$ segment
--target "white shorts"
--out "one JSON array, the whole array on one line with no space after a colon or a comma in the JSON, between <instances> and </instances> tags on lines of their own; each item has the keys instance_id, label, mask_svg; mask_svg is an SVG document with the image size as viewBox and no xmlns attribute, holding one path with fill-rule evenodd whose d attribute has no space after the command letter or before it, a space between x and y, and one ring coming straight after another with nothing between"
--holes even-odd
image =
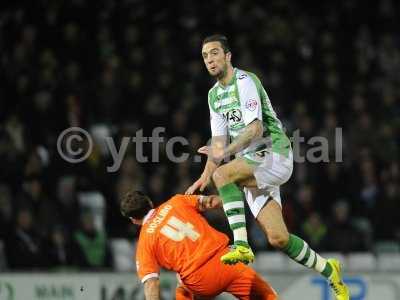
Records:
<instances>
[{"instance_id":1,"label":"white shorts","mask_svg":"<svg viewBox=\"0 0 400 300\"><path fill-rule=\"evenodd\" d=\"M273 152L269 152L265 154L263 162L256 167L254 174L257 184L257 188L244 188L244 193L252 214L256 217L270 197L272 198L281 205L280 186L281 185L288 181L291 176L293 169L293 156L291 151L288 156L289 157Z\"/></svg>"}]
</instances>

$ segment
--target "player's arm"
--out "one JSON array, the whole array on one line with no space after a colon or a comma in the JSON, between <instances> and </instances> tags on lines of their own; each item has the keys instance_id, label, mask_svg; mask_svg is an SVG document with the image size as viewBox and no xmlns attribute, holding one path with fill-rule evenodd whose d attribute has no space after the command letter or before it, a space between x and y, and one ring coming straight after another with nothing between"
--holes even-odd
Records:
<instances>
[{"instance_id":1,"label":"player's arm","mask_svg":"<svg viewBox=\"0 0 400 300\"><path fill-rule=\"evenodd\" d=\"M227 146L223 154L223 157L227 157L235 154L239 152L247 147L254 141L262 137L263 133L263 126L262 121L258 119L254 119L251 123L246 126L241 134L231 143Z\"/></svg>"},{"instance_id":2,"label":"player's arm","mask_svg":"<svg viewBox=\"0 0 400 300\"><path fill-rule=\"evenodd\" d=\"M195 209L196 211L203 212L210 209L213 209L222 207L222 202L221 198L217 195L207 195L209 196L203 195L177 195L176 199L178 205L184 204L190 207Z\"/></svg>"},{"instance_id":3,"label":"player's arm","mask_svg":"<svg viewBox=\"0 0 400 300\"><path fill-rule=\"evenodd\" d=\"M157 278L150 278L144 282L144 289L145 299L148 300L159 300L160 298L160 288L159 279Z\"/></svg>"},{"instance_id":4,"label":"player's arm","mask_svg":"<svg viewBox=\"0 0 400 300\"><path fill-rule=\"evenodd\" d=\"M208 146L204 146L197 151L202 154L209 155L204 169L199 179L190 186L185 192L185 194L193 194L198 188L200 192L203 192L205 188L211 181L211 177L213 173L219 165L220 161L215 160L213 155L216 151L223 150L227 142L227 135L221 135L217 136L213 136L211 140L211 151L208 150Z\"/></svg>"},{"instance_id":5,"label":"player's arm","mask_svg":"<svg viewBox=\"0 0 400 300\"><path fill-rule=\"evenodd\" d=\"M210 166L212 162L216 167L211 171L213 172L222 160L225 158L235 154L249 146L252 142L258 139L262 138L263 132L263 125L261 120L257 119L253 119L253 121L248 124L240 135L231 143L225 148L220 146L223 143L219 143L217 147L210 147L204 146L199 149L200 153L208 155L209 159L208 158L207 164L210 160Z\"/></svg>"},{"instance_id":6,"label":"player's arm","mask_svg":"<svg viewBox=\"0 0 400 300\"><path fill-rule=\"evenodd\" d=\"M208 158L203 172L199 179L194 183L186 190L185 194L193 194L198 188L202 192L205 188L211 181L211 176L218 166L221 160L215 160L215 156L213 155L215 152L222 151L225 147L227 142L227 138L228 126L227 121L223 115L215 111L210 99L210 93L209 96L209 101L210 121L212 137L211 142L211 151L204 151L204 149L208 148L207 146L200 148L197 152L208 155Z\"/></svg>"},{"instance_id":7,"label":"player's arm","mask_svg":"<svg viewBox=\"0 0 400 300\"><path fill-rule=\"evenodd\" d=\"M210 151L205 152L203 147L199 149L199 153L206 154L208 155L207 161L204 170L202 174L205 178L209 178L220 164L220 161L215 160L212 154L213 153L224 149L227 143L227 137L226 135L222 135L220 136L213 136L211 140L211 151Z\"/></svg>"},{"instance_id":8,"label":"player's arm","mask_svg":"<svg viewBox=\"0 0 400 300\"><path fill-rule=\"evenodd\" d=\"M136 249L136 268L138 276L143 284L144 288L144 292L147 300L152 299L159 299L159 281L160 267L155 255L156 249L151 235L145 234L141 234L138 241Z\"/></svg>"}]
</instances>

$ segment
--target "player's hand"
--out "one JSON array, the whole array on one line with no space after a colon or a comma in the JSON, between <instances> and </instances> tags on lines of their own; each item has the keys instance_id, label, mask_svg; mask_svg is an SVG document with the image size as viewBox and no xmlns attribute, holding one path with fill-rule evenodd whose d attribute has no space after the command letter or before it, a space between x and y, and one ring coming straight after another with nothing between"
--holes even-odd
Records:
<instances>
[{"instance_id":1,"label":"player's hand","mask_svg":"<svg viewBox=\"0 0 400 300\"><path fill-rule=\"evenodd\" d=\"M210 151L210 146L203 146L198 149L198 153L203 154L208 156Z\"/></svg>"},{"instance_id":2,"label":"player's hand","mask_svg":"<svg viewBox=\"0 0 400 300\"><path fill-rule=\"evenodd\" d=\"M214 162L219 163L226 157L226 154L224 148L218 147L203 146L198 149L198 153L206 155L210 157Z\"/></svg>"},{"instance_id":3,"label":"player's hand","mask_svg":"<svg viewBox=\"0 0 400 300\"><path fill-rule=\"evenodd\" d=\"M191 195L195 193L198 188L202 185L202 181L200 177L199 179L192 184L185 192L186 195Z\"/></svg>"},{"instance_id":4,"label":"player's hand","mask_svg":"<svg viewBox=\"0 0 400 300\"><path fill-rule=\"evenodd\" d=\"M195 193L199 188L200 192L204 191L205 187L210 183L210 176L208 176L202 175L199 179L190 186L185 192L186 195L190 195Z\"/></svg>"}]
</instances>

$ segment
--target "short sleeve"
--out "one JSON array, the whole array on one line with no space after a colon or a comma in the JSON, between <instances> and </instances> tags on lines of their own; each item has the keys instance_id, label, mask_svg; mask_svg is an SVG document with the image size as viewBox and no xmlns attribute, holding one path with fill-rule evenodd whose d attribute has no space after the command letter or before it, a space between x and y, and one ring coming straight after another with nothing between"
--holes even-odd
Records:
<instances>
[{"instance_id":1,"label":"short sleeve","mask_svg":"<svg viewBox=\"0 0 400 300\"><path fill-rule=\"evenodd\" d=\"M211 106L210 95L208 99L210 115L210 120L211 130L212 136L220 136L227 135L227 131L228 127L227 121L221 113L217 113Z\"/></svg>"},{"instance_id":2,"label":"short sleeve","mask_svg":"<svg viewBox=\"0 0 400 300\"><path fill-rule=\"evenodd\" d=\"M139 241L137 245L136 256L136 263L137 273L142 283L151 278L159 278L160 267L157 261L150 243L149 237L147 237L145 233L141 233L141 236L139 237Z\"/></svg>"},{"instance_id":3,"label":"short sleeve","mask_svg":"<svg viewBox=\"0 0 400 300\"><path fill-rule=\"evenodd\" d=\"M201 195L176 195L173 200L176 205L185 205L195 209L197 212L198 210L198 202L200 197L204 197Z\"/></svg>"},{"instance_id":4,"label":"short sleeve","mask_svg":"<svg viewBox=\"0 0 400 300\"><path fill-rule=\"evenodd\" d=\"M195 208L197 211L198 209L198 202L200 197L204 197L200 195L184 195L185 199L185 203L189 206Z\"/></svg>"},{"instance_id":5,"label":"short sleeve","mask_svg":"<svg viewBox=\"0 0 400 300\"><path fill-rule=\"evenodd\" d=\"M237 80L237 84L239 97L241 106L243 121L246 126L256 119L262 120L262 109L260 96L258 92L256 84L250 76L246 74L241 74Z\"/></svg>"}]
</instances>

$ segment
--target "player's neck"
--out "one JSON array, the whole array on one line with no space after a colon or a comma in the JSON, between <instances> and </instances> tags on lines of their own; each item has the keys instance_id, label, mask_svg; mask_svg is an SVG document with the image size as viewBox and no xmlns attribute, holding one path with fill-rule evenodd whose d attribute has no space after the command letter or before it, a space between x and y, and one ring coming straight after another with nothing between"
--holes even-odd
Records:
<instances>
[{"instance_id":1,"label":"player's neck","mask_svg":"<svg viewBox=\"0 0 400 300\"><path fill-rule=\"evenodd\" d=\"M218 79L218 82L223 86L229 85L227 84L230 83L231 80L234 75L234 69L232 65L229 65L224 75L221 79Z\"/></svg>"},{"instance_id":2,"label":"player's neck","mask_svg":"<svg viewBox=\"0 0 400 300\"><path fill-rule=\"evenodd\" d=\"M141 225L145 224L148 220L153 214L155 210L156 209L151 209L144 217L141 221L142 221L142 224Z\"/></svg>"}]
</instances>

